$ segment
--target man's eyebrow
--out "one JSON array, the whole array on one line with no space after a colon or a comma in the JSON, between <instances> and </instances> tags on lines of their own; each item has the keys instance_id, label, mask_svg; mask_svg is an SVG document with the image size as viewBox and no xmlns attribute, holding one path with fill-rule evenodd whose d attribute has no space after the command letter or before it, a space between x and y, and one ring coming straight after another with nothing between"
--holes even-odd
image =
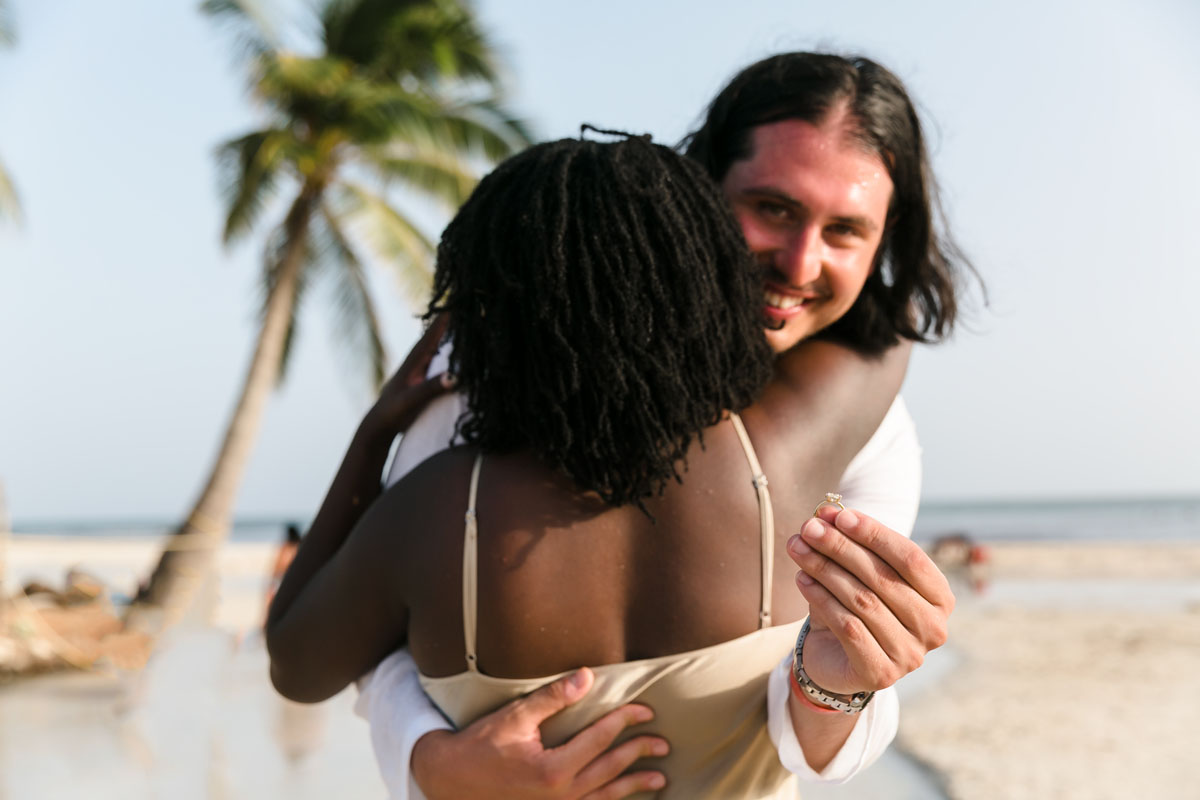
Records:
<instances>
[{"instance_id":1,"label":"man's eyebrow","mask_svg":"<svg viewBox=\"0 0 1200 800\"><path fill-rule=\"evenodd\" d=\"M859 228L869 234L874 233L877 229L876 223L872 220L863 216L845 216L843 217L835 217L834 221L840 224Z\"/></svg>"},{"instance_id":2,"label":"man's eyebrow","mask_svg":"<svg viewBox=\"0 0 1200 800\"><path fill-rule=\"evenodd\" d=\"M747 195L767 196L775 199L782 203L800 208L805 208L803 203L777 188L770 186L752 186L745 189L740 193ZM833 218L833 222L853 227L857 227L869 234L875 232L878 227L873 220L865 216L852 215L850 216L838 216Z\"/></svg>"}]
</instances>

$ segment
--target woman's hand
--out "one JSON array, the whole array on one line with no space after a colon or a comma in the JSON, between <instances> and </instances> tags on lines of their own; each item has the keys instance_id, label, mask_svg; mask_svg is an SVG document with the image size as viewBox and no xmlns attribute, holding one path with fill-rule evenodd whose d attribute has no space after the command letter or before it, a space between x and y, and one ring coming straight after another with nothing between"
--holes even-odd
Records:
<instances>
[{"instance_id":1,"label":"woman's hand","mask_svg":"<svg viewBox=\"0 0 1200 800\"><path fill-rule=\"evenodd\" d=\"M810 633L804 645L803 667L813 682L830 693L846 694L887 688L922 664L926 653L946 643L947 620L956 602L945 577L918 545L860 512L823 506L817 517L805 523L800 534L788 540L788 553L801 569L797 576L797 585L810 606Z\"/></svg>"},{"instance_id":2,"label":"woman's hand","mask_svg":"<svg viewBox=\"0 0 1200 800\"><path fill-rule=\"evenodd\" d=\"M379 397L363 421L370 429L373 436L385 438L389 445L396 435L404 433L428 403L454 386L453 376L445 372L426 379L429 366L439 347L447 327L448 319L445 314L439 314L414 346L402 364L382 388Z\"/></svg>"},{"instance_id":3,"label":"woman's hand","mask_svg":"<svg viewBox=\"0 0 1200 800\"><path fill-rule=\"evenodd\" d=\"M633 762L641 758L666 755L669 746L662 738L642 734L609 749L615 739L625 728L650 721L654 713L644 705L630 704L616 709L576 734L571 740L558 748L544 749L538 726L550 717L581 699L593 685L594 674L585 667L481 718L460 732L438 731L424 735L413 749L411 773L429 800L444 798L485 797L496 799L554 800L616 800L638 792L660 790L666 783L661 772L644 770L622 775Z\"/></svg>"}]
</instances>

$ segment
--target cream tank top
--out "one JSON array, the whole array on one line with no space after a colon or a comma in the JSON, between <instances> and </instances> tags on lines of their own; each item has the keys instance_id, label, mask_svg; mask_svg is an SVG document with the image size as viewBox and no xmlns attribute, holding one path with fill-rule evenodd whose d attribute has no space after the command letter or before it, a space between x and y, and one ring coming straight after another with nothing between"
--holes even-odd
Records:
<instances>
[{"instance_id":1,"label":"cream tank top","mask_svg":"<svg viewBox=\"0 0 1200 800\"><path fill-rule=\"evenodd\" d=\"M801 622L772 627L770 607L774 546L774 519L766 481L742 421L736 414L730 416L750 466L760 514L761 584L759 630L730 641L684 653L594 667L595 684L585 699L548 720L541 728L546 747L558 746L610 710L634 701L653 707L656 719L647 728L671 742L670 755L646 762L667 775L667 787L654 796L665 798L796 798L796 778L783 768L767 731L767 676L794 643ZM441 711L459 728L563 675L516 679L488 676L478 671L476 654L477 560L476 496L482 458L478 456L471 475L463 560L463 600L467 671L446 677L420 676L421 685Z\"/></svg>"}]
</instances>

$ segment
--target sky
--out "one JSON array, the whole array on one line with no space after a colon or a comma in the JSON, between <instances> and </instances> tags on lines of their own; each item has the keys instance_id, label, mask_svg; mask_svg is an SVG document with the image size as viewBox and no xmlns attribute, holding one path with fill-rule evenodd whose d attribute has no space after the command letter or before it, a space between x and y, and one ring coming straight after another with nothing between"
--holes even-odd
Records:
<instances>
[{"instance_id":1,"label":"sky","mask_svg":"<svg viewBox=\"0 0 1200 800\"><path fill-rule=\"evenodd\" d=\"M481 0L476 7L507 63L508 101L544 139L576 135L580 122L650 134L672 144L693 127L708 101L740 67L779 50L814 49L869 55L904 79L924 118L951 228L987 282L989 305L971 297L967 320L949 343L916 349L904 389L924 446L924 499L937 501L1200 495L1200 314L1200 190L1200 5L1191 0L811 3L798 0L671 0L582 4L535 0ZM125 0L119 2L8 0L19 42L0 56L0 157L22 196L24 224L0 223L0 477L18 530L22 521L177 517L186 511L205 478L246 367L255 331L262 235L230 251L220 245L221 209L213 153L219 142L252 129L262 117L246 95L228 34L198 13L196 0ZM372 395L366 381L336 349L320 292L304 308L297 354L283 388L274 396L237 504L240 516L312 516ZM400 362L419 329L393 281L381 272L376 280L393 364ZM407 207L435 233L446 217L419 203Z\"/></svg>"}]
</instances>

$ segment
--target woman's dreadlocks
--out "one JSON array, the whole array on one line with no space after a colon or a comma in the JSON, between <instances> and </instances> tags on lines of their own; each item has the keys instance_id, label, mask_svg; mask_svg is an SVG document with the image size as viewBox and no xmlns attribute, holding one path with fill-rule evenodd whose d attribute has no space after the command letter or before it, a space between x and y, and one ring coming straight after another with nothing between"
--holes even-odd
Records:
<instances>
[{"instance_id":1,"label":"woman's dreadlocks","mask_svg":"<svg viewBox=\"0 0 1200 800\"><path fill-rule=\"evenodd\" d=\"M442 235L429 315L446 310L454 349L451 362L472 413L458 423L463 438L489 452L529 450L614 506L659 495L669 479L677 479L693 436L717 422L725 410L739 410L754 402L770 375L771 355L762 334L760 280L739 229L717 187L698 165L643 137L614 142L565 140L538 145L510 159L483 180Z\"/></svg>"}]
</instances>

